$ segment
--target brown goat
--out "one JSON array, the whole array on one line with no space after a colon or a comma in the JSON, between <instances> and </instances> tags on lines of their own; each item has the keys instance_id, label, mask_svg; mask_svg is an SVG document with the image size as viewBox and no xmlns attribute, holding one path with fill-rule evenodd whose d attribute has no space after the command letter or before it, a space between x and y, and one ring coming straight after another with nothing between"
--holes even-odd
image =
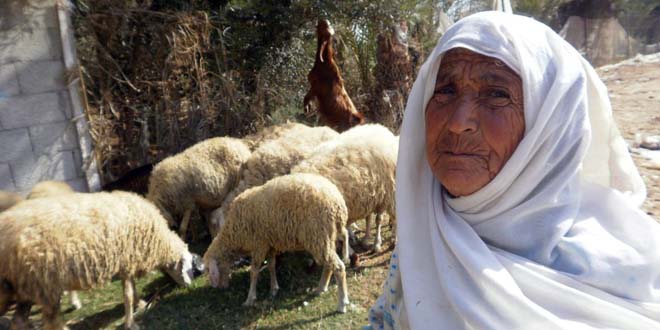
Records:
<instances>
[{"instance_id":1,"label":"brown goat","mask_svg":"<svg viewBox=\"0 0 660 330\"><path fill-rule=\"evenodd\" d=\"M318 102L318 110L323 121L329 126L340 132L347 130L352 127L364 123L364 116L356 110L356 108L347 93L344 87L343 80L334 59L333 40L334 31L327 20L319 20L316 31L317 37L317 48L314 66L308 75L308 80L311 86L304 99L304 109L307 114L311 109L311 101L315 98Z\"/></svg>"}]
</instances>

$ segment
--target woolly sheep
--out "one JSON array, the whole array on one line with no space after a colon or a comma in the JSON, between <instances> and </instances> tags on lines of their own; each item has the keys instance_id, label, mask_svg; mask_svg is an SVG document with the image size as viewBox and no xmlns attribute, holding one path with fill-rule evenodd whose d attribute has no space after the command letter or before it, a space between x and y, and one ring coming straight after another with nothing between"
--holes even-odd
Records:
<instances>
[{"instance_id":1,"label":"woolly sheep","mask_svg":"<svg viewBox=\"0 0 660 330\"><path fill-rule=\"evenodd\" d=\"M203 210L217 209L226 195L238 183L241 167L251 154L247 144L238 139L223 137L209 139L198 143L178 154L164 159L155 166L150 177L147 198L159 208L172 228L179 227L179 233L184 239L192 211L197 207Z\"/></svg>"},{"instance_id":2,"label":"woolly sheep","mask_svg":"<svg viewBox=\"0 0 660 330\"><path fill-rule=\"evenodd\" d=\"M75 191L67 183L58 181L42 181L33 186L31 190L27 195L27 199L32 199L39 198L56 196L64 194L69 194Z\"/></svg>"},{"instance_id":3,"label":"woolly sheep","mask_svg":"<svg viewBox=\"0 0 660 330\"><path fill-rule=\"evenodd\" d=\"M292 169L290 173L314 173L326 177L338 187L345 199L349 212L348 221L349 225L360 219L369 217L371 213L377 213L377 235L373 249L380 252L382 241L380 234L380 223L384 213L388 213L393 225L395 213L394 201L395 185L395 173L398 148L398 139L386 127L376 124L368 124L355 127L343 133L337 138L318 147L313 154ZM344 255L344 260L349 256Z\"/></svg>"},{"instance_id":4,"label":"woolly sheep","mask_svg":"<svg viewBox=\"0 0 660 330\"><path fill-rule=\"evenodd\" d=\"M23 200L23 198L19 195L15 193L0 190L0 212L2 212L8 209Z\"/></svg>"},{"instance_id":5,"label":"woolly sheep","mask_svg":"<svg viewBox=\"0 0 660 330\"><path fill-rule=\"evenodd\" d=\"M138 329L133 319L133 308L136 303L134 279L158 267L162 268L180 284L189 285L192 277L192 257L185 243L170 231L165 220L156 207L144 199L132 193L123 192L89 194L76 193L65 196L27 200L0 215L0 255L4 256L0 270L0 315L4 314L12 302L18 303L11 329L26 329L30 309L33 303L41 305L45 330L64 329L58 315L63 290L81 290L93 288L108 282L116 275L123 281L126 329Z\"/></svg>"},{"instance_id":6,"label":"woolly sheep","mask_svg":"<svg viewBox=\"0 0 660 330\"><path fill-rule=\"evenodd\" d=\"M42 181L33 186L33 187L27 196L27 199L32 199L50 197L60 196L68 194L75 193L71 186L64 182L56 181ZM71 304L76 310L82 308L82 304L76 291L69 292L65 292L65 294L69 294L70 302Z\"/></svg>"},{"instance_id":7,"label":"woolly sheep","mask_svg":"<svg viewBox=\"0 0 660 330\"><path fill-rule=\"evenodd\" d=\"M289 131L299 129L303 127L309 127L303 124L292 122L288 122L283 124L269 126L253 134L248 135L243 137L243 141L247 144L251 151L255 150L263 143L272 140L276 139L289 132Z\"/></svg>"},{"instance_id":8,"label":"woolly sheep","mask_svg":"<svg viewBox=\"0 0 660 330\"><path fill-rule=\"evenodd\" d=\"M292 167L311 154L314 149L324 142L335 139L339 134L328 127L310 127L303 125L296 125L285 132L278 138L264 143L252 153L249 159L245 163L241 175L241 179L237 186L225 198L220 208L211 213L210 220L211 235L215 236L223 222L225 211L236 196L249 188L261 185L275 177L289 173Z\"/></svg>"},{"instance_id":9,"label":"woolly sheep","mask_svg":"<svg viewBox=\"0 0 660 330\"><path fill-rule=\"evenodd\" d=\"M338 232L347 237L345 226L348 213L342 196L337 188L328 180L317 175L307 174L297 174L278 177L269 181L264 185L247 190L237 197L228 210L226 222L206 252L204 259L212 286L226 288L229 280L229 271L233 261L246 252L251 254L250 281L250 289L244 305L249 306L256 301L256 283L260 267L265 258L269 258L268 266L271 276L271 295L275 295L279 289L275 272L275 257L279 252L307 250L317 263L324 265L323 273L316 293L326 292L330 278L333 272L338 286L338 311L344 313L349 303L346 284L345 267L334 249Z\"/></svg>"}]
</instances>

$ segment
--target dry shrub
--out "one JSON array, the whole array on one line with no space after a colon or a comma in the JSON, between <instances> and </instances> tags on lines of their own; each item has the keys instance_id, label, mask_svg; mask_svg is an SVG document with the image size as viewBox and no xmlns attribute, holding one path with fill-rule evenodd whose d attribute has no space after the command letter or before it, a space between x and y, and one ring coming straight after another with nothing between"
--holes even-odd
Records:
<instances>
[{"instance_id":1,"label":"dry shrub","mask_svg":"<svg viewBox=\"0 0 660 330\"><path fill-rule=\"evenodd\" d=\"M112 181L125 172L143 164L155 162L196 142L212 136L241 134L259 116L243 109L248 109L238 84L235 71L227 70L221 29L213 24L207 13L202 11L166 12L149 10L146 4L99 1L91 1L79 7L75 21L78 46L88 103L87 111L96 153L105 183Z\"/></svg>"}]
</instances>

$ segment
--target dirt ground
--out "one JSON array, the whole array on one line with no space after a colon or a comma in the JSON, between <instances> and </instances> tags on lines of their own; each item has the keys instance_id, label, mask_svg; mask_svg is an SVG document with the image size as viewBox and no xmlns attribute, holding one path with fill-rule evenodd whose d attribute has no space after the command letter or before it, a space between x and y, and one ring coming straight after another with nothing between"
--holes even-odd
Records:
<instances>
[{"instance_id":1,"label":"dirt ground","mask_svg":"<svg viewBox=\"0 0 660 330\"><path fill-rule=\"evenodd\" d=\"M596 70L607 86L611 100L615 119L623 136L631 145L635 138L636 133L652 136L660 136L660 53L652 55L640 56L617 64L601 67ZM660 159L651 160L639 153L640 149L632 149L633 158L646 184L647 190L647 198L642 208L656 220L660 222Z\"/></svg>"}]
</instances>

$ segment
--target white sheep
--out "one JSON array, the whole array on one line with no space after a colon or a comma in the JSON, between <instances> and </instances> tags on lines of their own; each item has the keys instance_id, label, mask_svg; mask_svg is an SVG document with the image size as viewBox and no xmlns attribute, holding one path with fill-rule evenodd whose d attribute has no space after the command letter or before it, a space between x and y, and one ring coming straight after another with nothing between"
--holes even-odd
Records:
<instances>
[{"instance_id":1,"label":"white sheep","mask_svg":"<svg viewBox=\"0 0 660 330\"><path fill-rule=\"evenodd\" d=\"M60 196L73 193L75 192L70 185L64 182L58 181L42 181L33 186L26 198L31 199ZM76 291L69 292L65 292L65 294L69 294L70 303L76 310L82 308L82 304L80 299Z\"/></svg>"},{"instance_id":2,"label":"white sheep","mask_svg":"<svg viewBox=\"0 0 660 330\"><path fill-rule=\"evenodd\" d=\"M247 144L251 151L253 151L260 147L261 144L278 138L292 130L299 129L303 127L309 127L303 124L294 122L287 122L282 124L269 126L264 128L260 130L255 133L248 135L241 139Z\"/></svg>"},{"instance_id":3,"label":"white sheep","mask_svg":"<svg viewBox=\"0 0 660 330\"><path fill-rule=\"evenodd\" d=\"M247 252L251 254L250 281L250 289L244 305L249 306L256 301L256 283L261 264L268 257L268 266L271 276L271 295L275 295L279 289L275 272L275 257L278 253L288 251L309 251L317 263L325 266L316 293L326 292L330 278L333 272L338 286L338 311L344 313L349 303L345 275L345 267L334 249L338 233L347 236L345 227L347 216L346 204L338 189L328 180L317 175L307 174L293 174L274 178L263 185L246 190L236 198L228 210L226 221L219 234L215 238L205 254L204 259L212 286L226 288L228 284L230 267L236 258Z\"/></svg>"},{"instance_id":4,"label":"white sheep","mask_svg":"<svg viewBox=\"0 0 660 330\"><path fill-rule=\"evenodd\" d=\"M12 192L4 191L0 190L0 212L2 212L8 209L23 200L23 197L20 195Z\"/></svg>"},{"instance_id":5,"label":"white sheep","mask_svg":"<svg viewBox=\"0 0 660 330\"><path fill-rule=\"evenodd\" d=\"M59 195L73 193L74 191L71 186L64 182L58 181L43 181L34 185L31 190L28 194L26 198L31 199L46 197L58 196Z\"/></svg>"},{"instance_id":6,"label":"white sheep","mask_svg":"<svg viewBox=\"0 0 660 330\"><path fill-rule=\"evenodd\" d=\"M12 328L18 329L25 328L32 303L41 305L45 330L64 329L58 315L61 296L64 290L84 290L94 288L111 281L114 275L123 280L126 329L138 329L133 319L133 307L137 304L134 279L158 268L163 269L181 285L188 285L192 278L192 256L184 242L168 228L167 223L156 207L141 197L132 193L123 192L103 193L89 194L76 193L65 196L27 200L0 214L0 254L3 259L0 269L0 315L4 314L12 302L17 302Z\"/></svg>"},{"instance_id":7,"label":"white sheep","mask_svg":"<svg viewBox=\"0 0 660 330\"><path fill-rule=\"evenodd\" d=\"M261 185L275 177L288 174L293 167L312 153L315 148L322 143L336 138L339 134L328 127L312 127L298 124L281 133L278 138L265 142L251 154L250 158L246 161L243 167L240 181L234 189L227 195L219 208L211 213L210 220L211 235L215 236L224 221L224 213L235 197L249 188Z\"/></svg>"},{"instance_id":8,"label":"white sheep","mask_svg":"<svg viewBox=\"0 0 660 330\"><path fill-rule=\"evenodd\" d=\"M398 139L386 127L376 124L368 124L355 127L343 133L337 138L318 147L315 152L293 168L290 173L313 173L326 177L338 187L344 197L349 213L348 221L349 225L360 219L367 218L373 213L377 213L377 234L374 244L374 251L380 251L382 243L380 231L380 224L384 213L388 213L392 224L395 225L395 203L394 199L395 187L395 176L398 147ZM346 253L342 258L347 259Z\"/></svg>"},{"instance_id":9,"label":"white sheep","mask_svg":"<svg viewBox=\"0 0 660 330\"><path fill-rule=\"evenodd\" d=\"M155 166L150 177L147 198L160 208L171 227L179 227L179 233L181 237L185 237L192 212L197 208L206 211L218 208L224 197L238 184L241 167L251 153L246 143L239 139L226 137L219 137L205 140L190 147L178 154L164 159Z\"/></svg>"}]
</instances>

